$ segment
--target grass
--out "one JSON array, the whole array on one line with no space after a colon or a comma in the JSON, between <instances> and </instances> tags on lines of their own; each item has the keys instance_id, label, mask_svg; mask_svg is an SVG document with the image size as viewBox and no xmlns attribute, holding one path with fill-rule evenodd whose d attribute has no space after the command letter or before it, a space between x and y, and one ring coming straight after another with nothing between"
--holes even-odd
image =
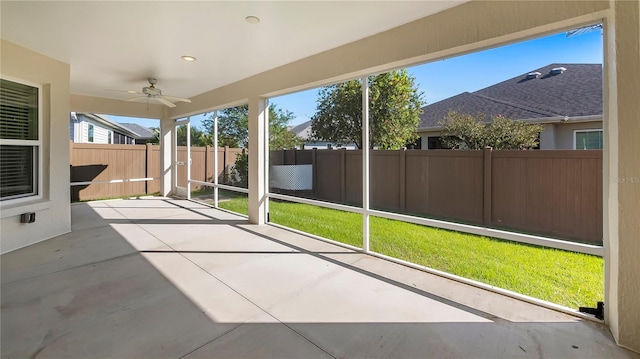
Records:
<instances>
[{"instance_id":1,"label":"grass","mask_svg":"<svg viewBox=\"0 0 640 359\"><path fill-rule=\"evenodd\" d=\"M593 307L604 298L604 262L600 257L529 245L413 224L376 217L370 217L370 248L376 252L499 287L573 308L584 306ZM302 204L271 201L269 205L271 222L358 247L362 247L362 215ZM247 197L237 197L220 203L220 207L242 214L247 214Z\"/></svg>"}]
</instances>

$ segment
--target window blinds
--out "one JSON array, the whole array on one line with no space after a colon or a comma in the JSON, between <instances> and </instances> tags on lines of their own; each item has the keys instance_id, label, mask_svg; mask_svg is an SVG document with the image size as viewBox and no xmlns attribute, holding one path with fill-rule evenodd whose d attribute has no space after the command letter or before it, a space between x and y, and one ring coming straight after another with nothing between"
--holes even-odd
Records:
<instances>
[{"instance_id":1,"label":"window blinds","mask_svg":"<svg viewBox=\"0 0 640 359\"><path fill-rule=\"evenodd\" d=\"M38 88L6 80L0 78L0 140L2 144L0 148L0 199L4 200L33 195L38 193L37 177L39 145L38 130Z\"/></svg>"}]
</instances>

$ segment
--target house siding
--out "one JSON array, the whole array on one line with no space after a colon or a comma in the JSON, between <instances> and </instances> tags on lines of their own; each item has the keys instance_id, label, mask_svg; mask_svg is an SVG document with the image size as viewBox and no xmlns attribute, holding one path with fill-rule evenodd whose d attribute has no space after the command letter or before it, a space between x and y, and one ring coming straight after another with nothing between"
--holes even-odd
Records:
<instances>
[{"instance_id":1,"label":"house siding","mask_svg":"<svg viewBox=\"0 0 640 359\"><path fill-rule=\"evenodd\" d=\"M602 129L602 121L594 121L592 122L573 123L561 124L556 124L556 134L555 149L574 149L574 130L598 129Z\"/></svg>"},{"instance_id":2,"label":"house siding","mask_svg":"<svg viewBox=\"0 0 640 359\"><path fill-rule=\"evenodd\" d=\"M556 124L544 124L544 130L540 134L540 150L547 150L556 149Z\"/></svg>"},{"instance_id":3,"label":"house siding","mask_svg":"<svg viewBox=\"0 0 640 359\"><path fill-rule=\"evenodd\" d=\"M73 142L78 143L85 143L108 144L108 133L114 131L105 127L101 124L81 116L81 119L77 122L72 119L70 123L70 138ZM89 142L89 124L94 126L94 137L92 142Z\"/></svg>"}]
</instances>

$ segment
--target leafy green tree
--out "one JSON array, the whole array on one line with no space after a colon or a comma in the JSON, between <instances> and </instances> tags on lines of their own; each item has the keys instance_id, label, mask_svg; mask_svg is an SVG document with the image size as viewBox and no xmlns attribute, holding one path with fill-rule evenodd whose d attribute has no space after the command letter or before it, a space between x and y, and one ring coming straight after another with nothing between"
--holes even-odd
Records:
<instances>
[{"instance_id":1,"label":"leafy green tree","mask_svg":"<svg viewBox=\"0 0 640 359\"><path fill-rule=\"evenodd\" d=\"M450 111L440 124L444 129L442 135L443 142L450 147L456 149L482 149L486 147L491 147L498 150L511 149L529 149L537 147L540 132L544 129L544 126L539 124L528 124L524 122L511 119L499 115L487 120L486 116L482 114L475 116L467 114L462 114L455 111Z\"/></svg>"},{"instance_id":2,"label":"leafy green tree","mask_svg":"<svg viewBox=\"0 0 640 359\"><path fill-rule=\"evenodd\" d=\"M245 105L218 111L218 145L239 148L248 148L249 141L248 130L248 106ZM292 112L280 109L274 104L269 105L269 146L271 150L294 148L303 142L301 138L289 131L288 125L295 116ZM232 185L246 188L248 184L248 154L245 152L237 155L235 163L229 175L229 180ZM207 137L210 143L213 144L213 135L214 124L213 115L203 121L203 126L208 133Z\"/></svg>"},{"instance_id":3,"label":"leafy green tree","mask_svg":"<svg viewBox=\"0 0 640 359\"><path fill-rule=\"evenodd\" d=\"M247 148L249 140L248 131L248 105L243 105L232 108L222 110L218 112L218 145L239 148ZM286 149L296 147L302 143L302 139L293 133L289 131L288 124L294 119L294 113L280 109L274 104L269 105L269 137L270 149ZM214 126L213 115L202 121L205 130L210 138L210 142L213 143L212 135Z\"/></svg>"},{"instance_id":4,"label":"leafy green tree","mask_svg":"<svg viewBox=\"0 0 640 359\"><path fill-rule=\"evenodd\" d=\"M369 77L369 95L370 142L371 146L383 149L398 149L416 140L417 136L416 132L420 119L421 107L426 103L422 100L423 94L416 89L415 78L411 76L404 69ZM362 89L360 80L352 80L347 82L324 87L319 91L316 112L312 118L312 136L318 139L340 144L355 143L358 148L362 148Z\"/></svg>"},{"instance_id":5,"label":"leafy green tree","mask_svg":"<svg viewBox=\"0 0 640 359\"><path fill-rule=\"evenodd\" d=\"M160 128L158 127L152 127L150 128L154 133L154 134L150 141L148 142L154 145L160 145Z\"/></svg>"},{"instance_id":6,"label":"leafy green tree","mask_svg":"<svg viewBox=\"0 0 640 359\"><path fill-rule=\"evenodd\" d=\"M196 147L203 147L208 145L207 142L206 136L200 129L195 126L191 126L190 130L191 134L191 146ZM185 125L180 125L177 130L177 146L186 146L187 144L186 130L187 126Z\"/></svg>"}]
</instances>

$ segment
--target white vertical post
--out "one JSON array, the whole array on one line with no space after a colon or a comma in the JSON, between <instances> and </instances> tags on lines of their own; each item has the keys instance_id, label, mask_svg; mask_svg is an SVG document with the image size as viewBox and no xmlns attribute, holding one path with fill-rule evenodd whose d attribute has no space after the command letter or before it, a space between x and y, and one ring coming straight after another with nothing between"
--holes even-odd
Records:
<instances>
[{"instance_id":1,"label":"white vertical post","mask_svg":"<svg viewBox=\"0 0 640 359\"><path fill-rule=\"evenodd\" d=\"M161 187L160 192L162 196L169 196L174 189L174 175L175 171L174 164L174 149L175 145L173 142L175 127L173 121L164 116L162 117L160 127L160 163L161 167L160 176Z\"/></svg>"},{"instance_id":2,"label":"white vertical post","mask_svg":"<svg viewBox=\"0 0 640 359\"><path fill-rule=\"evenodd\" d=\"M266 200L266 194L264 177L265 171L265 141L267 141L265 132L266 106L266 102L264 98L258 97L253 97L249 99L249 117L248 121L249 137L249 169L248 173L249 177L248 186L249 193L248 198L248 204L249 222L253 224L265 224L265 212L264 208Z\"/></svg>"},{"instance_id":3,"label":"white vertical post","mask_svg":"<svg viewBox=\"0 0 640 359\"><path fill-rule=\"evenodd\" d=\"M369 149L370 145L369 128L369 92L368 79L365 75L361 80L362 84L362 165L363 188L362 195L363 219L363 250L368 253L370 249L369 240L369 186L370 182L369 165Z\"/></svg>"},{"instance_id":4,"label":"white vertical post","mask_svg":"<svg viewBox=\"0 0 640 359\"><path fill-rule=\"evenodd\" d=\"M218 200L219 193L218 182L219 167L218 152L218 114L217 110L214 110L213 115L213 125L214 131L213 135L214 151L214 207L216 208L220 207L218 205L219 198Z\"/></svg>"},{"instance_id":5,"label":"white vertical post","mask_svg":"<svg viewBox=\"0 0 640 359\"><path fill-rule=\"evenodd\" d=\"M191 147L190 124L190 118L188 116L186 126L186 143L187 149L186 168L187 184L186 182L187 199L191 200L191 182L190 184L191 178Z\"/></svg>"},{"instance_id":6,"label":"white vertical post","mask_svg":"<svg viewBox=\"0 0 640 359\"><path fill-rule=\"evenodd\" d=\"M267 224L269 221L269 199L268 194L270 191L269 181L270 161L270 152L269 115L269 104L268 100L265 100L264 123L264 139L265 137L264 146L264 173L265 199L263 208L265 221Z\"/></svg>"},{"instance_id":7,"label":"white vertical post","mask_svg":"<svg viewBox=\"0 0 640 359\"><path fill-rule=\"evenodd\" d=\"M172 185L172 191L174 195L178 195L178 155L178 131L179 125L176 121L173 125L173 137L172 135L173 140L172 147L173 148L172 165L173 178Z\"/></svg>"}]
</instances>

